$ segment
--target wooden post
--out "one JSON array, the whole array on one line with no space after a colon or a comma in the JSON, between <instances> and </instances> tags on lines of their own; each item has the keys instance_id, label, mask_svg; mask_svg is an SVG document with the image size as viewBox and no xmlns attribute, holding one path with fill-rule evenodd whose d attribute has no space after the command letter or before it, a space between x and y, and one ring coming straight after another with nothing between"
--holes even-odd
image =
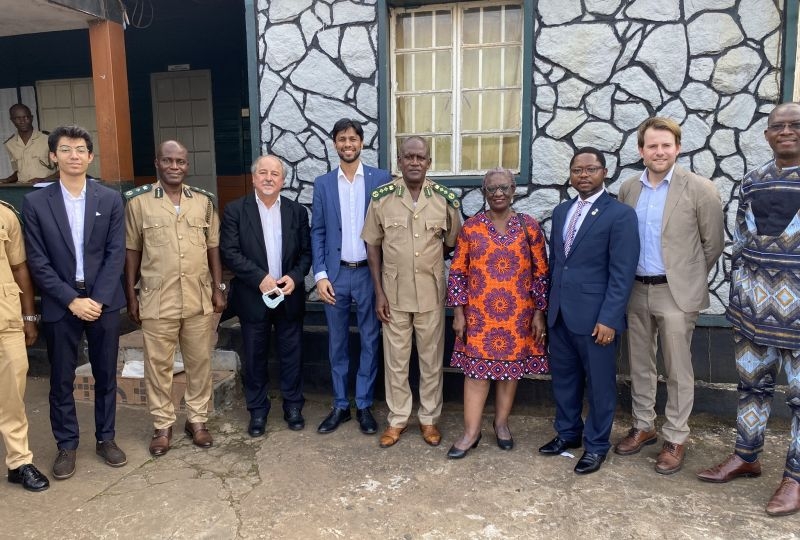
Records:
<instances>
[{"instance_id":1,"label":"wooden post","mask_svg":"<svg viewBox=\"0 0 800 540\"><path fill-rule=\"evenodd\" d=\"M126 59L125 52L124 31L121 25L114 22L97 20L90 22L89 29L97 128L101 156L100 175L103 181L109 182L132 181L134 177L131 142L131 129Z\"/></svg>"}]
</instances>

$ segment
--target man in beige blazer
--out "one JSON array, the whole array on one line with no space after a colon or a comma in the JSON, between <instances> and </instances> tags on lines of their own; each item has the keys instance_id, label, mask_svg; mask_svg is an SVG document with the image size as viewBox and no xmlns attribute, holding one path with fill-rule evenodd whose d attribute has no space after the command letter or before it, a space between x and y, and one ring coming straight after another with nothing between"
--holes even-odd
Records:
<instances>
[{"instance_id":1,"label":"man in beige blazer","mask_svg":"<svg viewBox=\"0 0 800 540\"><path fill-rule=\"evenodd\" d=\"M724 247L723 214L719 192L712 182L675 165L680 150L681 127L669 118L652 117L638 127L638 147L646 169L640 176L629 178L621 186L618 199L636 209L640 239L640 253L634 286L628 306L628 345L630 361L633 426L626 437L616 445L615 452L620 455L636 454L643 446L657 442L654 410L657 386L656 349L659 335L666 370L668 395L662 432L664 442L655 465L656 473L671 474L681 469L689 433L688 421L694 402L694 377L690 350L693 332L699 312L709 306L708 277Z\"/></svg>"}]
</instances>

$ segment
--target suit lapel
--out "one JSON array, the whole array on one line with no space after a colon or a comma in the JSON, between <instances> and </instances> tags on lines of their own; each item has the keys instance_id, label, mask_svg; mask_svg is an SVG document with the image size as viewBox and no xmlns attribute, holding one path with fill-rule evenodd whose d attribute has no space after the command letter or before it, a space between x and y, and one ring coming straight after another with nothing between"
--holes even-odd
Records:
<instances>
[{"instance_id":1,"label":"suit lapel","mask_svg":"<svg viewBox=\"0 0 800 540\"><path fill-rule=\"evenodd\" d=\"M569 253L568 257L572 255L576 250L581 241L589 232L591 228L597 220L602 214L609 202L610 197L607 193L603 193L590 207L585 210L587 212L576 234Z\"/></svg>"},{"instance_id":2,"label":"suit lapel","mask_svg":"<svg viewBox=\"0 0 800 540\"><path fill-rule=\"evenodd\" d=\"M291 211L288 204L286 204L286 200L282 200L280 205L281 225L282 232L281 237L281 263L283 267L282 272L285 274L289 267L288 262L289 247L288 243L291 235L287 234L283 234L283 231L292 231L296 229ZM277 280L280 276L276 276Z\"/></svg>"},{"instance_id":3,"label":"suit lapel","mask_svg":"<svg viewBox=\"0 0 800 540\"><path fill-rule=\"evenodd\" d=\"M338 221L340 229L342 224L341 207L339 198L338 185L338 173L339 169L338 167L331 172L330 192L329 196L332 200L334 208L334 214ZM282 220L283 218L283 212L282 214Z\"/></svg>"},{"instance_id":4,"label":"suit lapel","mask_svg":"<svg viewBox=\"0 0 800 540\"><path fill-rule=\"evenodd\" d=\"M96 185L91 181L87 179L86 182L86 194L84 220L84 248L88 245L94 226L97 213L99 193Z\"/></svg>"},{"instance_id":5,"label":"suit lapel","mask_svg":"<svg viewBox=\"0 0 800 540\"><path fill-rule=\"evenodd\" d=\"M63 199L60 181L54 183L50 189L48 200L49 205L55 221L57 224L65 244L72 255L74 260L76 257L74 244L71 234L71 230Z\"/></svg>"},{"instance_id":6,"label":"suit lapel","mask_svg":"<svg viewBox=\"0 0 800 540\"><path fill-rule=\"evenodd\" d=\"M251 194L245 199L244 210L245 217L250 226L253 235L259 247L258 254L260 258L259 262L263 264L265 268L269 271L268 267L266 247L259 211L257 205L255 194Z\"/></svg>"},{"instance_id":7,"label":"suit lapel","mask_svg":"<svg viewBox=\"0 0 800 540\"><path fill-rule=\"evenodd\" d=\"M625 202L627 204L635 209L637 205L642 189L642 182L638 178L631 183L629 196Z\"/></svg>"},{"instance_id":8,"label":"suit lapel","mask_svg":"<svg viewBox=\"0 0 800 540\"><path fill-rule=\"evenodd\" d=\"M680 199L682 193L686 188L688 181L688 177L684 170L680 168L676 165L669 185L666 199L663 211L662 220L662 232L666 229L667 224Z\"/></svg>"}]
</instances>

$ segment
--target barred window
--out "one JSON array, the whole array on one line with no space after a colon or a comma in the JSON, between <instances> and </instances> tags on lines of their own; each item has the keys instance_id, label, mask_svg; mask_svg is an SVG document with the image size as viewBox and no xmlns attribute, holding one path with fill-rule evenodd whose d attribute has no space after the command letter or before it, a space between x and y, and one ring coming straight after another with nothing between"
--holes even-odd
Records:
<instances>
[{"instance_id":1,"label":"barred window","mask_svg":"<svg viewBox=\"0 0 800 540\"><path fill-rule=\"evenodd\" d=\"M430 176L475 175L497 166L519 171L522 118L522 100L523 16L521 4L492 1L434 5L421 8L395 8L391 14L392 99L393 167L400 142L407 136L418 135L428 140L431 150L432 165L429 172Z\"/></svg>"}]
</instances>

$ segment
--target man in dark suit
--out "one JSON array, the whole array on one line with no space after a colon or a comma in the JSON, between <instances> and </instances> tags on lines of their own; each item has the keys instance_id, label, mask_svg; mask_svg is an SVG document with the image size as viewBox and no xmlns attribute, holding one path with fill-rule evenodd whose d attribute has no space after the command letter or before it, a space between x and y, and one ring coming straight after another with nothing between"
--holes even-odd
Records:
<instances>
[{"instance_id":1,"label":"man in dark suit","mask_svg":"<svg viewBox=\"0 0 800 540\"><path fill-rule=\"evenodd\" d=\"M270 404L267 394L268 356L271 328L275 327L277 338L277 353L280 359L284 418L291 430L304 429L302 381L302 325L305 306L304 279L310 268L311 259L308 214L303 206L279 195L285 179L285 166L276 156L257 157L251 168L254 192L228 204L225 208L221 231L221 251L223 263L236 275L231 284L230 303L241 324L243 344L243 374L246 403L251 416L247 432L254 437L264 435ZM268 302L283 299L274 308L266 305L264 294Z\"/></svg>"},{"instance_id":2,"label":"man in dark suit","mask_svg":"<svg viewBox=\"0 0 800 540\"><path fill-rule=\"evenodd\" d=\"M318 428L319 433L330 433L337 429L340 424L351 419L350 406L347 396L348 378L350 364L349 343L350 306L356 305L361 350L356 379L355 398L360 430L366 434L376 434L377 424L371 412L374 388L378 367L378 348L380 325L375 312L375 296L367 262L366 245L360 238L371 192L381 185L391 181L390 172L364 165L359 161L363 142L363 129L359 122L347 118L337 121L332 130L332 138L340 160L340 167L315 179L311 224L311 240L314 276L318 293L323 302L329 331L329 351L334 399L333 408Z\"/></svg>"},{"instance_id":3,"label":"man in dark suit","mask_svg":"<svg viewBox=\"0 0 800 540\"><path fill-rule=\"evenodd\" d=\"M127 463L125 453L115 444L116 378L119 331L119 311L125 304L121 279L125 256L123 203L120 194L93 181L87 181L86 172L93 158L93 145L89 132L77 126L61 126L49 134L50 159L59 165L59 182L25 196L23 205L26 227L25 241L29 268L41 296L43 327L51 366L50 413L51 426L59 451L53 467L55 479L65 479L74 475L79 431L73 395L73 388L80 337L86 332L89 359L94 380L95 398L96 451L110 466L119 467Z\"/></svg>"},{"instance_id":4,"label":"man in dark suit","mask_svg":"<svg viewBox=\"0 0 800 540\"><path fill-rule=\"evenodd\" d=\"M606 457L616 404L616 351L619 336L626 327L625 312L635 273L639 251L636 212L606 194L603 183L607 172L604 155L597 149L588 147L577 150L570 163L570 183L579 196L554 208L550 244L550 286L548 320L553 393L556 403L555 438L538 450L544 455L557 455L569 448L579 448L583 439L584 452L574 469L577 474L588 474L598 470ZM590 404L585 426L581 416L585 392Z\"/></svg>"}]
</instances>

